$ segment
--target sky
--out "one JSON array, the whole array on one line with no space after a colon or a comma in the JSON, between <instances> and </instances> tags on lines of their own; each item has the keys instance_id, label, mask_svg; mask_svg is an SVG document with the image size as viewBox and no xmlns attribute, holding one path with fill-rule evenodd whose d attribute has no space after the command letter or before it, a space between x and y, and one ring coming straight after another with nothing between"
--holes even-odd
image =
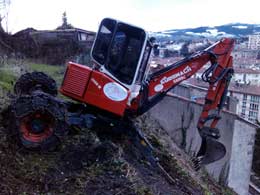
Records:
<instances>
[{"instance_id":1,"label":"sky","mask_svg":"<svg viewBox=\"0 0 260 195\"><path fill-rule=\"evenodd\" d=\"M68 22L76 27L92 31L97 31L99 23L103 18L108 17L114 18L143 28L148 31L162 31L166 30L204 26L212 26L238 22L243 23L251 23L260 24L260 14L259 10L260 4L260 0L184 0L90 0L12 0L8 10L8 15L3 22L3 26L7 28L8 32L14 33L25 28L30 27L40 30L49 30L54 29L62 23L62 13L66 11ZM4 13L2 9L2 16Z\"/></svg>"}]
</instances>

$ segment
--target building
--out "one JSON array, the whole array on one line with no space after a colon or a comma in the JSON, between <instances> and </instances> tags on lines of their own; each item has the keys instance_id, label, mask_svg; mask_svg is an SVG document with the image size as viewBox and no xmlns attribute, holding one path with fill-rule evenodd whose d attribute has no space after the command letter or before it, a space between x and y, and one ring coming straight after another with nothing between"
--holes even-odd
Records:
<instances>
[{"instance_id":1,"label":"building","mask_svg":"<svg viewBox=\"0 0 260 195\"><path fill-rule=\"evenodd\" d=\"M234 69L234 73L232 78L232 82L235 83L240 84L255 85L260 86L260 69L256 67L252 68L239 68L235 67ZM207 69L203 68L196 73L194 77L198 79L200 79L203 73L203 72Z\"/></svg>"},{"instance_id":2,"label":"building","mask_svg":"<svg viewBox=\"0 0 260 195\"><path fill-rule=\"evenodd\" d=\"M249 35L248 48L254 50L259 50L260 48L260 33L252 35Z\"/></svg>"},{"instance_id":3,"label":"building","mask_svg":"<svg viewBox=\"0 0 260 195\"><path fill-rule=\"evenodd\" d=\"M232 81L241 84L247 84L260 86L260 69L248 69L250 68L245 69L239 68L235 68L234 71L235 72L232 78Z\"/></svg>"},{"instance_id":4,"label":"building","mask_svg":"<svg viewBox=\"0 0 260 195\"><path fill-rule=\"evenodd\" d=\"M238 100L237 109L237 114L243 118L244 118L252 122L256 122L256 120L260 121L260 88L259 86L251 85L246 85L234 84L236 85L231 85L229 88L230 95Z\"/></svg>"},{"instance_id":5,"label":"building","mask_svg":"<svg viewBox=\"0 0 260 195\"><path fill-rule=\"evenodd\" d=\"M260 56L260 51L256 50L246 49L235 49L232 53L233 58L234 56L233 61L234 67L241 68L249 68L251 66L256 66L260 67L260 61L259 54Z\"/></svg>"},{"instance_id":6,"label":"building","mask_svg":"<svg viewBox=\"0 0 260 195\"><path fill-rule=\"evenodd\" d=\"M12 36L15 50L21 52L25 57L41 59L43 63L52 64L64 64L68 60L72 60L77 56L90 50L95 38L95 32L93 32L77 28L52 30L37 30L30 28L19 31Z\"/></svg>"},{"instance_id":7,"label":"building","mask_svg":"<svg viewBox=\"0 0 260 195\"><path fill-rule=\"evenodd\" d=\"M227 105L228 108L232 106L232 109L230 109L241 117L245 119L254 123L256 123L257 120L260 121L260 86L254 85L243 84L235 83L231 83L229 87L229 92L230 100L230 104L232 101L232 105ZM197 86L204 88L208 88L208 83L206 83L198 79L192 78L186 81L192 85ZM201 93L197 93L197 98L201 97ZM235 109L233 108L234 106L234 101L232 100L236 100L235 103L236 101ZM193 99L195 99L196 94L193 95Z\"/></svg>"},{"instance_id":8,"label":"building","mask_svg":"<svg viewBox=\"0 0 260 195\"><path fill-rule=\"evenodd\" d=\"M46 46L47 45L54 45L74 43L76 45L82 47L86 47L90 48L92 45L94 41L95 37L95 32L85 30L77 28L74 28L70 29L66 29L50 30L46 30L34 31L30 32L30 35L38 45L42 46L42 45Z\"/></svg>"}]
</instances>

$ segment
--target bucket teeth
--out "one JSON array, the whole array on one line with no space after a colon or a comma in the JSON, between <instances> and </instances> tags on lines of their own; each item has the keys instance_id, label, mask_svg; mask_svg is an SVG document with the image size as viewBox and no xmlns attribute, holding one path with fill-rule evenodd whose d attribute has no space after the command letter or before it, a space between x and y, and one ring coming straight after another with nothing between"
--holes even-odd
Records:
<instances>
[{"instance_id":1,"label":"bucket teeth","mask_svg":"<svg viewBox=\"0 0 260 195\"><path fill-rule=\"evenodd\" d=\"M192 160L195 169L200 169L201 165L206 165L214 162L219 160L224 157L226 153L226 149L224 145L215 139L210 137L204 138L206 137L202 138L202 143L199 152L198 152L196 157L193 159Z\"/></svg>"},{"instance_id":2,"label":"bucket teeth","mask_svg":"<svg viewBox=\"0 0 260 195\"><path fill-rule=\"evenodd\" d=\"M193 168L196 170L194 171L199 171L201 168L201 162L203 158L202 156L196 157L197 156L191 158L191 159L193 166Z\"/></svg>"}]
</instances>

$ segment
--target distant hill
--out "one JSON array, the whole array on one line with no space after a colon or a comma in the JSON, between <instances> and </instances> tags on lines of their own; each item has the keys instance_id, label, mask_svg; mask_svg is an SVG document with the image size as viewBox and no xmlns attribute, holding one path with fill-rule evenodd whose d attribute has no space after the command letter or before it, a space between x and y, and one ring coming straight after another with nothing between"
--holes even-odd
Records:
<instances>
[{"instance_id":1,"label":"distant hill","mask_svg":"<svg viewBox=\"0 0 260 195\"><path fill-rule=\"evenodd\" d=\"M232 37L236 38L248 36L248 35L260 32L260 24L254 24L236 23L232 23L230 24L223 25L212 27L208 27L206 26L194 28L179 29L175 29L163 31L159 32L151 33L153 37L154 36L162 40L172 40L189 39L189 40L202 38L217 39L221 38L222 37Z\"/></svg>"}]
</instances>

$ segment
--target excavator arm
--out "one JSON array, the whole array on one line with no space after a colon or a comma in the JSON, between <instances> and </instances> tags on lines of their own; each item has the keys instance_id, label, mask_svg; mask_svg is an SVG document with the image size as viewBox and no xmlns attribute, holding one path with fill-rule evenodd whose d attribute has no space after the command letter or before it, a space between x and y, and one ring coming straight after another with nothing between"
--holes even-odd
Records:
<instances>
[{"instance_id":1,"label":"excavator arm","mask_svg":"<svg viewBox=\"0 0 260 195\"><path fill-rule=\"evenodd\" d=\"M198 122L197 127L202 139L201 147L197 155L196 164L207 164L220 159L225 155L226 151L224 145L216 141L220 136L219 130L215 127L220 118L219 114L224 105L227 93L227 89L233 73L233 66L231 53L234 46L234 39L223 39L208 48L163 69L150 75L146 81L143 84L139 99L139 103L138 114L142 114L148 110L154 105L158 103L166 94L170 90L184 80L188 79L204 66L210 62L210 65L202 75L202 80L209 83L209 85L204 106Z\"/></svg>"},{"instance_id":2,"label":"excavator arm","mask_svg":"<svg viewBox=\"0 0 260 195\"><path fill-rule=\"evenodd\" d=\"M232 60L230 55L233 48L234 42L232 39L223 39L210 47L204 50L194 54L186 58L159 71L152 74L147 80L148 84L149 92L148 96L150 98L154 96L168 91L177 85L184 80L188 79L209 62L211 62L211 66L207 70L203 76L204 80L207 82L216 84L216 82L221 80L226 73L232 68ZM213 100L216 96L215 91L210 85L209 90L209 99Z\"/></svg>"}]
</instances>

